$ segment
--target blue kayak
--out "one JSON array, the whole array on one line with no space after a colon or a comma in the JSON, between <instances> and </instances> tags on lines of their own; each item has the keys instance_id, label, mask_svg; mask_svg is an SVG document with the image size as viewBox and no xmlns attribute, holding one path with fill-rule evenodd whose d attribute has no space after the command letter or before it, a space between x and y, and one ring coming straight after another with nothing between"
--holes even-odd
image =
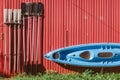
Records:
<instances>
[{"instance_id":1,"label":"blue kayak","mask_svg":"<svg viewBox=\"0 0 120 80\"><path fill-rule=\"evenodd\" d=\"M118 43L96 43L92 44L86 44L71 46L54 50L46 54L45 57L46 58L49 60L59 63L72 65L76 66L91 67L113 67L120 66L120 44Z\"/></svg>"}]
</instances>

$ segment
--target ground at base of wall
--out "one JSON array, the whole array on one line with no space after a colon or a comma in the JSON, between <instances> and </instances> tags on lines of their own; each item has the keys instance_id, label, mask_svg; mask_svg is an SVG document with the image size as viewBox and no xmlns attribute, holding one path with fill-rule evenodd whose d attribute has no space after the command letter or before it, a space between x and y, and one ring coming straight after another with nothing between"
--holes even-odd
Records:
<instances>
[{"instance_id":1,"label":"ground at base of wall","mask_svg":"<svg viewBox=\"0 0 120 80\"><path fill-rule=\"evenodd\" d=\"M45 74L38 73L37 75L33 75L29 74L30 75L23 73L25 74L20 74L16 76L10 78L6 78L0 77L0 80L119 80L120 78L120 73L103 73L105 74L101 73L95 73L92 71L86 70L85 72L81 73L77 73L63 74L58 74L53 71L49 72L50 73L46 72Z\"/></svg>"}]
</instances>

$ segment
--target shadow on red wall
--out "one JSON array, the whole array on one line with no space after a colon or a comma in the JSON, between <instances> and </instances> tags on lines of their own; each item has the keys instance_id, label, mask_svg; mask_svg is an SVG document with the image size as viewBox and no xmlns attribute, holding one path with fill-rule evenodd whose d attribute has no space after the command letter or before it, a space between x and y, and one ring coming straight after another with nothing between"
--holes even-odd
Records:
<instances>
[{"instance_id":1,"label":"shadow on red wall","mask_svg":"<svg viewBox=\"0 0 120 80\"><path fill-rule=\"evenodd\" d=\"M110 73L114 72L115 73L119 73L120 71L120 67L108 67L104 68L100 67L85 67L73 66L69 65L59 64L60 66L66 69L68 69L74 72L82 73L83 72L86 70L91 70L96 73L96 72L101 73L106 73L110 72Z\"/></svg>"}]
</instances>

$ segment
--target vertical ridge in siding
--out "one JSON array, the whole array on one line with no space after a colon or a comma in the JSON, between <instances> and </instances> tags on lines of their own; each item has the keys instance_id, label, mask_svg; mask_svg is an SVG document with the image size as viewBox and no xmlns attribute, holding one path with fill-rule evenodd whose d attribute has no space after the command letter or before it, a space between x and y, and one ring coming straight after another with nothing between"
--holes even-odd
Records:
<instances>
[{"instance_id":1,"label":"vertical ridge in siding","mask_svg":"<svg viewBox=\"0 0 120 80\"><path fill-rule=\"evenodd\" d=\"M39 63L41 66L40 68L45 69L42 71L49 70L54 70L60 73L64 73L74 71L80 71L79 69L83 69L81 71L82 71L87 68L76 67L61 65L55 63L47 60L43 57L43 55L50 51L63 47L68 46L79 44L91 43L102 42L120 42L119 35L119 18L120 20L119 13L120 9L119 7L120 1L118 0L90 0L92 1L84 0L21 0L17 1L15 0L9 1L11 0L5 0L5 3L2 5L6 4L5 8L10 8L15 9L20 8L21 1L22 2L43 2L44 6L44 18L43 25L45 26L41 26L45 29L43 29L43 33L40 33L41 35L39 39L40 41L39 43L39 49L42 49L42 51L39 50ZM6 25L5 24L4 29L6 29L6 33L4 34L6 39L6 48L5 50L7 54L6 57L7 55L6 69L9 69L9 61L10 57L8 56L10 52L9 51L8 42L9 44L9 35L7 32L9 31L9 27ZM31 22L29 27L27 24L26 25L27 28L30 27L31 28L30 37L30 50L32 47L31 48L32 36L32 20ZM32 55L31 51L29 56L26 57L29 58L29 63L28 70L31 70L32 67L29 67L30 66L32 65L31 61ZM10 74L10 70L7 70L3 73L5 74ZM0 60L2 60L2 55L4 51L3 52L4 48L0 54ZM4 72L1 69L4 67L0 66L0 74ZM0 44L0 48L4 47L1 40ZM13 68L11 68L12 74L16 72L12 71ZM1 12L3 11L3 7L1 7ZM35 27L37 23L37 22L35 19ZM5 61L0 62L0 64L3 64L4 62ZM43 43L42 42L41 39L43 36ZM1 18L0 22L3 23L2 20ZM34 58L36 58L36 56L34 53ZM1 27L0 30L2 32L3 32ZM13 53L13 47L12 49L12 55ZM36 46L36 41L35 44L34 46ZM13 58L10 60L14 60ZM3 0L2 1L1 3L3 3ZM43 47L41 46L43 44ZM34 63L36 63L35 60ZM13 61L12 64L14 64ZM12 33L13 35L13 30Z\"/></svg>"}]
</instances>

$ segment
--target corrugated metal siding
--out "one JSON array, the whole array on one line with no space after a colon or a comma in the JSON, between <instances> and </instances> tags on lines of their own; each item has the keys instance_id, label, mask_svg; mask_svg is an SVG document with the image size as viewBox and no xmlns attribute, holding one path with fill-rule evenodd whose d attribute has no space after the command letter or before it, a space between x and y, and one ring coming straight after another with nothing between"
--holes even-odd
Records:
<instances>
[{"instance_id":1,"label":"corrugated metal siding","mask_svg":"<svg viewBox=\"0 0 120 80\"><path fill-rule=\"evenodd\" d=\"M117 0L116 1L112 0L68 0L61 1L57 0L57 1L52 0L46 4L49 5L44 7L46 7L45 9L49 8L48 9L45 14L50 13L44 17L46 17L45 21L44 19L45 23L49 23L44 26L44 36L45 34L44 41L44 54L54 49L71 45L82 44L87 43L106 42L119 42L120 40L118 36L120 35L115 31L120 29L116 27L118 26L119 28L119 16L118 18L119 7L118 8L119 1ZM48 71L48 69L51 69L61 73L68 72L71 70L75 71L74 70L82 72L85 69L79 67L79 68L68 66L60 66L57 64L44 59L43 63ZM99 68L95 70L100 70ZM52 6L55 6L53 9ZM118 10L114 10L114 9L118 9ZM114 15L113 13L114 11ZM69 70L67 70L68 68ZM47 19L49 20L46 20ZM115 25L117 26L114 26Z\"/></svg>"},{"instance_id":2,"label":"corrugated metal siding","mask_svg":"<svg viewBox=\"0 0 120 80\"><path fill-rule=\"evenodd\" d=\"M4 41L0 40L0 65L3 65L3 47L2 46L3 42ZM4 34L2 33L3 31L3 26L2 28L3 24L3 18L4 17L0 16L0 33ZM3 70L3 66L0 66L0 73L4 72L1 70ZM0 12L3 13L3 6L0 7ZM3 3L3 1L1 1L0 5L4 4Z\"/></svg>"},{"instance_id":3,"label":"corrugated metal siding","mask_svg":"<svg viewBox=\"0 0 120 80\"><path fill-rule=\"evenodd\" d=\"M23 2L42 2L44 5L44 16L43 23L40 27L40 32L38 40L39 40L39 44L38 63L38 71L42 72L46 70L54 70L57 72L62 73L66 73L72 71L79 71L81 72L87 68L69 66L57 64L53 62L47 60L42 56L48 52L53 50L59 48L72 45L89 43L104 42L120 42L119 34L120 32L119 24L120 14L119 16L120 11L119 4L120 6L120 1L118 0L1 0L0 7L0 12L3 13L3 9L6 8L12 8L12 9L16 8L20 8L20 3ZM9 28L8 26L3 24L3 15L5 14L1 14L0 17L0 37L1 37L3 33L3 29L7 30L4 34L4 40L1 39L0 42L0 73L10 75L11 73L10 71L14 68L11 66L13 68L10 70L9 67L9 40ZM30 18L30 25L29 27L26 23L26 38L28 29L30 29L30 59L27 55L26 57L29 58L29 63L27 72L28 71L34 71L35 67L31 68L32 62L31 57L32 59L32 22L32 18ZM4 50L4 46L3 43L6 42L6 48L5 50L7 55L6 68L6 72L3 71L4 60L4 56L3 54ZM19 63L20 67L20 72L23 71L23 49L21 46L21 62ZM37 23L36 21L37 19L34 20L35 24L35 33L37 26L36 28ZM34 52L36 51L36 40L33 41L35 41ZM96 72L100 70L100 68L96 68ZM106 71L111 71L110 69L106 69ZM114 70L118 71L120 69L118 68ZM36 62L34 59L34 64L35 66ZM12 53L14 53L13 48L12 49ZM16 73L15 71L12 71L12 73ZM40 21L42 23L42 17ZM12 57L12 60L14 60L14 57ZM11 65L14 65L13 61ZM36 58L35 54L33 57ZM27 37L26 39L26 44L27 42ZM26 18L26 22L27 24L27 20ZM21 32L23 31L21 28ZM22 39L21 42L23 42Z\"/></svg>"}]
</instances>

